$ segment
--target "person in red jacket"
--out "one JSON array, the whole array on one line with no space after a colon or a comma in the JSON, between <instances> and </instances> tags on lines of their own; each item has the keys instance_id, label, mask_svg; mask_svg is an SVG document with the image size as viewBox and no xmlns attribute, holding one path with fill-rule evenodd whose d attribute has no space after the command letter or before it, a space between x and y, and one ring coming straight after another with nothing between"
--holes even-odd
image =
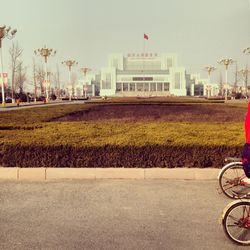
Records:
<instances>
[{"instance_id":1,"label":"person in red jacket","mask_svg":"<svg viewBox=\"0 0 250 250\"><path fill-rule=\"evenodd\" d=\"M246 177L242 179L242 182L246 184L250 184L250 101L248 104L248 110L245 119L245 138L246 142L243 149L242 156L242 161L243 167Z\"/></svg>"}]
</instances>

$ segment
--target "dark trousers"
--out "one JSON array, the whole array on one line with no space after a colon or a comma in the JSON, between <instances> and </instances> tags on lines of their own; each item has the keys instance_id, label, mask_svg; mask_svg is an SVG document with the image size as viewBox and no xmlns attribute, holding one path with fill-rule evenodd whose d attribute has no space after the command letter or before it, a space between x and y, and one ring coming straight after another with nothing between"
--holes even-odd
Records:
<instances>
[{"instance_id":1,"label":"dark trousers","mask_svg":"<svg viewBox=\"0 0 250 250\"><path fill-rule=\"evenodd\" d=\"M250 144L248 143L247 142L244 146L242 153L242 162L244 171L247 177L250 178Z\"/></svg>"}]
</instances>

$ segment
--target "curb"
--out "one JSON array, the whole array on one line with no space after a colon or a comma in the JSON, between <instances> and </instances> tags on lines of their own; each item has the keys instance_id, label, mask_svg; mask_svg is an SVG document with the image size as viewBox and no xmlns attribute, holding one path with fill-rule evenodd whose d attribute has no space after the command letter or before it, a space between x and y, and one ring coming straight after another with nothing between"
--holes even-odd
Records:
<instances>
[{"instance_id":1,"label":"curb","mask_svg":"<svg viewBox=\"0 0 250 250\"><path fill-rule=\"evenodd\" d=\"M8 168L0 167L0 180L32 180L39 181L52 180L75 179L81 180L86 179L90 179L94 180L99 179L139 179L143 180L158 179L165 179L188 180L216 180L220 169L210 168L203 169L193 168L176 168L172 169L166 168L103 168Z\"/></svg>"}]
</instances>

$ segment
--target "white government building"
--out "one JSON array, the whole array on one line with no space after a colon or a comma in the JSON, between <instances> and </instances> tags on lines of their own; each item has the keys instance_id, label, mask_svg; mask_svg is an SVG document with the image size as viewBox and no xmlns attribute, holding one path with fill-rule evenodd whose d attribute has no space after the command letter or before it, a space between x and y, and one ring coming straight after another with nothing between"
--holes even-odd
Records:
<instances>
[{"instance_id":1,"label":"white government building","mask_svg":"<svg viewBox=\"0 0 250 250\"><path fill-rule=\"evenodd\" d=\"M185 68L177 64L177 54L163 54L159 55L156 53L131 53L126 56L120 53L118 54L111 54L108 58L108 67L102 68L100 78L100 96L180 96L195 95L206 96L208 97L218 95L219 91L218 85L210 83L208 79L201 79L198 74L187 74Z\"/></svg>"},{"instance_id":2,"label":"white government building","mask_svg":"<svg viewBox=\"0 0 250 250\"><path fill-rule=\"evenodd\" d=\"M218 84L210 83L208 79L201 79L200 74L187 74L185 67L178 66L176 54L163 54L159 55L156 53L131 53L125 56L121 53L108 55L108 67L102 68L99 74L88 72L83 79L79 80L77 85L74 86L74 94L77 96L93 96L97 94L101 96L122 96L183 96L204 96L209 97L218 95L219 91L219 87Z\"/></svg>"},{"instance_id":3,"label":"white government building","mask_svg":"<svg viewBox=\"0 0 250 250\"><path fill-rule=\"evenodd\" d=\"M103 68L101 69L100 90L100 96L167 96L171 95L180 96L186 96L187 92L186 85L185 68L177 65L177 56L174 54L163 54L159 55L155 53L130 53L126 57L122 54L111 54L108 59L108 67Z\"/></svg>"}]
</instances>

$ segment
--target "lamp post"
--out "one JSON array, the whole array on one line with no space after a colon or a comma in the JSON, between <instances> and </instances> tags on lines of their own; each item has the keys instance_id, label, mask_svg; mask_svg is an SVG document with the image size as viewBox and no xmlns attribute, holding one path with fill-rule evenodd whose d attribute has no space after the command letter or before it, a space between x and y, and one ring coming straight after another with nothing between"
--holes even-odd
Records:
<instances>
[{"instance_id":1,"label":"lamp post","mask_svg":"<svg viewBox=\"0 0 250 250\"><path fill-rule=\"evenodd\" d=\"M85 83L84 86L84 95L86 99L87 97L87 87L86 76L87 72L90 72L92 70L90 68L84 67L85 68L81 68L82 73L83 71L84 77L83 82Z\"/></svg>"},{"instance_id":2,"label":"lamp post","mask_svg":"<svg viewBox=\"0 0 250 250\"><path fill-rule=\"evenodd\" d=\"M15 35L17 31L16 29L13 30L12 31L10 25L7 29L5 25L1 27L0 28L0 54L1 60L0 58L1 64L1 81L2 95L2 106L5 106L5 99L4 86L3 67L3 63L2 46L2 40L5 38L12 39Z\"/></svg>"},{"instance_id":3,"label":"lamp post","mask_svg":"<svg viewBox=\"0 0 250 250\"><path fill-rule=\"evenodd\" d=\"M216 70L216 68L212 66L207 66L203 69L206 70L208 72L208 76L209 84L210 84L211 73ZM207 93L207 97L209 97L209 91L211 90L211 86L209 85L207 88L208 92Z\"/></svg>"},{"instance_id":4,"label":"lamp post","mask_svg":"<svg viewBox=\"0 0 250 250\"><path fill-rule=\"evenodd\" d=\"M69 90L69 101L71 101L72 90L71 83L71 68L79 63L73 60L65 60L67 61L63 61L62 64L66 65L68 67L69 71L69 84L68 82Z\"/></svg>"},{"instance_id":5,"label":"lamp post","mask_svg":"<svg viewBox=\"0 0 250 250\"><path fill-rule=\"evenodd\" d=\"M247 78L249 71L246 67L245 69L240 69L242 70L238 71L242 76L243 80L243 84L245 89L246 98L247 100L247 91L248 93L247 88Z\"/></svg>"},{"instance_id":6,"label":"lamp post","mask_svg":"<svg viewBox=\"0 0 250 250\"><path fill-rule=\"evenodd\" d=\"M35 50L34 53L37 55L44 57L44 61L45 61L44 65L45 77L45 84L46 98L46 102L50 101L49 100L49 95L48 91L49 85L48 80L47 63L48 57L51 56L55 55L56 53L56 51L52 49L46 48L46 44L43 48Z\"/></svg>"},{"instance_id":7,"label":"lamp post","mask_svg":"<svg viewBox=\"0 0 250 250\"><path fill-rule=\"evenodd\" d=\"M225 82L224 86L225 90L225 101L227 101L227 90L229 85L228 84L228 66L232 64L234 62L233 59L229 58L225 58L227 59L222 59L217 63L224 65L226 70L225 71Z\"/></svg>"}]
</instances>

